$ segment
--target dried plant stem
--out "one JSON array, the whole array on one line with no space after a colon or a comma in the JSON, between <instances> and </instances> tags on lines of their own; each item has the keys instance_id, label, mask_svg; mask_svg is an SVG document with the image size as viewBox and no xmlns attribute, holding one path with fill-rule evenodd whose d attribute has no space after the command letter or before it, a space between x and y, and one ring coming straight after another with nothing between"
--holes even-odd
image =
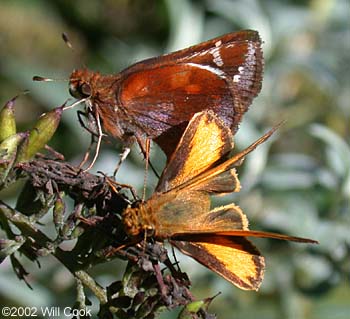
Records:
<instances>
[{"instance_id":1,"label":"dried plant stem","mask_svg":"<svg viewBox=\"0 0 350 319\"><path fill-rule=\"evenodd\" d=\"M35 243L35 245L38 249L45 249L51 252L51 254L57 258L72 274L75 278L79 280L83 285L91 290L103 305L107 302L107 297L106 292L85 270L77 269L77 265L69 252L64 251L55 245L47 236L34 226L30 219L1 201L0 202L0 220L6 220L12 223L21 231L21 235Z\"/></svg>"}]
</instances>

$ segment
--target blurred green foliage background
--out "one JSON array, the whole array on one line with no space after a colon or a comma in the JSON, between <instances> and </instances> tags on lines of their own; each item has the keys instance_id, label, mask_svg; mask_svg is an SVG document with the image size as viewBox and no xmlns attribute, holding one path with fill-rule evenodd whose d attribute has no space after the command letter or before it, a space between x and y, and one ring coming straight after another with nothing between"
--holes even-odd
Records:
<instances>
[{"instance_id":1,"label":"blurred green foliage background","mask_svg":"<svg viewBox=\"0 0 350 319\"><path fill-rule=\"evenodd\" d=\"M180 258L183 271L188 272L193 284L193 292L198 298L209 297L221 290L221 295L214 300L210 310L222 319L240 318L333 319L349 318L350 309L350 84L350 2L346 0L285 0L281 1L245 0L138 0L56 0L50 1L30 0L24 1L0 0L0 104L27 89L31 91L16 102L16 115L20 131L31 127L39 115L63 103L69 96L66 82L32 82L31 77L37 74L54 78L67 79L73 69L85 66L106 73L115 73L141 59L176 50L222 34L242 29L254 29L259 31L264 42L265 72L262 91L249 110L235 138L237 148L241 149L282 119L287 120L275 138L249 156L239 171L243 188L240 193L217 200L217 203L234 201L242 207L251 222L251 228L283 232L320 240L318 247L263 240L256 242L266 258L267 266L265 279L259 292L241 291L188 258ZM61 268L54 259L42 259L41 268L24 261L34 291L30 290L14 276L9 263L4 262L0 267L0 305L44 306L72 306L75 297L74 282L67 270ZM89 143L89 134L82 129L77 121L76 110L71 110L64 114L62 123L51 145L73 163L79 163ZM139 151L136 147L118 174L118 180L142 189L144 168ZM122 276L124 264L116 261L95 268L94 277L104 286ZM111 174L122 146L117 144L104 146L95 169ZM1 198L11 203L18 192L20 184L0 194ZM164 163L164 157L155 146L152 159L160 171ZM63 31L67 32L74 47L72 52L59 37ZM150 192L157 181L152 173L149 178ZM165 312L161 318L176 318L176 312Z\"/></svg>"}]
</instances>

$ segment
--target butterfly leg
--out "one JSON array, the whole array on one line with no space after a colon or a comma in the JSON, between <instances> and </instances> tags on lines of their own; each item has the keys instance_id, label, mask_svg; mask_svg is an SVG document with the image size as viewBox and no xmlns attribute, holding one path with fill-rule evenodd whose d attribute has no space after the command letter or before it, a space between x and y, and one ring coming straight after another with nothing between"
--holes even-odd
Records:
<instances>
[{"instance_id":1,"label":"butterfly leg","mask_svg":"<svg viewBox=\"0 0 350 319\"><path fill-rule=\"evenodd\" d=\"M131 148L126 146L123 148L123 152L120 155L119 160L114 170L114 174L113 172L114 179L115 178L118 171L121 165L127 157L129 155Z\"/></svg>"},{"instance_id":2,"label":"butterfly leg","mask_svg":"<svg viewBox=\"0 0 350 319\"><path fill-rule=\"evenodd\" d=\"M135 201L139 200L138 199L137 193L136 191L131 185L119 183L112 179L102 172L97 172L101 174L105 177L106 181L110 187L115 193L119 193L119 191L117 187L129 189Z\"/></svg>"}]
</instances>

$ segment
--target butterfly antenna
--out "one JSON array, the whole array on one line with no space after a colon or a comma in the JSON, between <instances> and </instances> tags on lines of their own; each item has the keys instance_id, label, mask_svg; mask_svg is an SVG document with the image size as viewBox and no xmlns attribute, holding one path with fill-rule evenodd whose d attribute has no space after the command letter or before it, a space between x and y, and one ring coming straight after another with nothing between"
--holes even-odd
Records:
<instances>
[{"instance_id":1,"label":"butterfly antenna","mask_svg":"<svg viewBox=\"0 0 350 319\"><path fill-rule=\"evenodd\" d=\"M68 48L73 52L76 53L76 52L72 43L69 38L68 34L65 32L64 31L61 35L63 40ZM87 67L84 61L82 60L84 59L80 59L82 62L82 66L83 68L87 68Z\"/></svg>"},{"instance_id":2,"label":"butterfly antenna","mask_svg":"<svg viewBox=\"0 0 350 319\"><path fill-rule=\"evenodd\" d=\"M70 80L66 79L54 79L40 76L36 75L35 76L34 75L32 79L33 81L42 82L61 82L59 81L67 82Z\"/></svg>"},{"instance_id":3,"label":"butterfly antenna","mask_svg":"<svg viewBox=\"0 0 350 319\"><path fill-rule=\"evenodd\" d=\"M63 32L62 35L61 34L63 40L67 46L67 47L73 51L74 51L73 45L72 44L69 39L68 34L65 32Z\"/></svg>"}]
</instances>

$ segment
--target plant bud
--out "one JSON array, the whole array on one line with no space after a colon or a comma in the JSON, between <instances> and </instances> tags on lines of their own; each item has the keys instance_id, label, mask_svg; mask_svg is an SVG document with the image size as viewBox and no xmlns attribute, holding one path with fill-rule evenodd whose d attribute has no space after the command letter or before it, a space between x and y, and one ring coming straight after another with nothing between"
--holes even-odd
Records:
<instances>
[{"instance_id":1,"label":"plant bud","mask_svg":"<svg viewBox=\"0 0 350 319\"><path fill-rule=\"evenodd\" d=\"M24 138L28 136L28 134L26 133L18 133L12 135L8 137L0 143L0 185L1 187L6 180L6 179L12 167L16 157L17 152L17 148L18 146Z\"/></svg>"},{"instance_id":2,"label":"plant bud","mask_svg":"<svg viewBox=\"0 0 350 319\"><path fill-rule=\"evenodd\" d=\"M34 128L30 131L29 136L24 142L19 150L16 162L24 162L30 160L37 152L43 148L52 137L56 130L60 121L63 109L63 107L58 107L51 111L42 115L39 119Z\"/></svg>"},{"instance_id":3,"label":"plant bud","mask_svg":"<svg viewBox=\"0 0 350 319\"><path fill-rule=\"evenodd\" d=\"M14 99L9 100L1 110L0 113L0 143L10 136L16 134L16 125L14 113L14 105L15 100L17 97L12 98Z\"/></svg>"}]
</instances>

